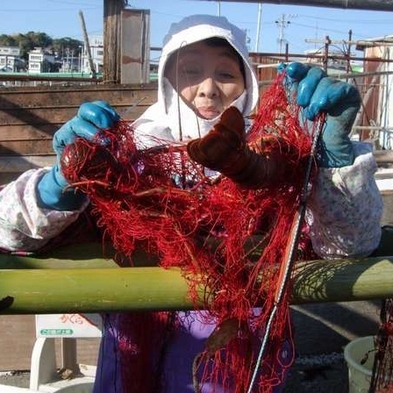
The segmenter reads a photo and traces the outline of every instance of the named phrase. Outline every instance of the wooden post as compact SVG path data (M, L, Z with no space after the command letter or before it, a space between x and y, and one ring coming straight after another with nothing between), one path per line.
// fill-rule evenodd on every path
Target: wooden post
M103 71L103 83L112 83L119 84L121 79L120 72L121 46L121 12L127 3L127 0L104 0L104 48Z

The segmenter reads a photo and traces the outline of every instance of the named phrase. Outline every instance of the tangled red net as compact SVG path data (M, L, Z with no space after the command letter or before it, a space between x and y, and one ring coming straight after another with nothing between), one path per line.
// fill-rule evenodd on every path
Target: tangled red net
M369 393L389 393L393 392L393 299L389 298L390 299L383 299L382 302L380 312L380 323L378 331L374 339L374 347L366 353L360 364L365 364L371 354L374 357L373 362Z
M312 130L299 123L299 108L289 104L282 81L279 77L262 98L259 110L247 135L237 109L231 108L224 113L219 124L204 138L185 144L161 144L157 141L157 147L144 148L130 125L121 120L113 129L102 130L94 141L78 140L65 151L62 163L63 172L73 186L79 188L88 195L99 223L120 254L132 257L137 248L157 257L162 268L179 267L189 286L189 296L195 303L195 309L207 309L199 315L206 322L217 322L217 327L207 341L204 352L197 356L194 363L194 384L197 392L204 383L220 383L226 392L229 387L236 393L246 393L253 374L259 347L280 281L280 270L291 234L291 226L299 204L314 133L319 124L315 123ZM144 318L143 331L131 343L124 340L122 350L123 388L125 392L147 392L152 389L151 377L144 367L149 367L146 353L155 349L160 336L171 321L171 312L129 314L122 326L125 338L128 329L136 329L137 322ZM283 346L293 346L289 313L289 285L269 335L268 348L259 368L254 392L270 392L281 383L292 359L283 364L281 360ZM305 240L299 243L299 256L304 257L308 247ZM205 165L220 172L221 176L207 176ZM148 324L157 324L146 335ZM149 334L155 335L158 341L152 339ZM119 264L124 265L124 259L119 259ZM201 300L201 287L205 294Z

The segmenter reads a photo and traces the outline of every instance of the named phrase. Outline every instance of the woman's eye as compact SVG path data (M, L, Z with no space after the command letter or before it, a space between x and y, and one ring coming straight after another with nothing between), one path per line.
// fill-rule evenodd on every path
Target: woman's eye
M194 67L185 67L182 69L182 73L187 76L198 76L200 74L200 70L198 68Z
M234 77L234 75L230 72L224 71L222 71L218 74L222 77L228 79L233 79Z

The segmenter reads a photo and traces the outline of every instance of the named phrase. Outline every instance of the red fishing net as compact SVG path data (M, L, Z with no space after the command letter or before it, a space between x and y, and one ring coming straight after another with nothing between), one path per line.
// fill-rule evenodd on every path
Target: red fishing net
M120 253L132 257L135 250L142 249L158 258L162 268L179 267L189 286L189 293L198 310L201 300L207 312L201 312L200 318L208 322L217 321L217 327L206 343L206 350L195 359L194 370L203 370L201 378L194 381L197 390L205 382L220 382L226 390L230 385L235 393L246 393L253 373L259 348L280 282L280 272L287 245L291 238L291 226L299 204L311 149L314 129L308 130L300 124L298 107L288 104L287 95L281 79L277 79L261 100L261 104L248 135L244 131L244 125L237 110L232 108L223 114L221 121L205 138L187 144L161 145L151 148L143 148L142 140L126 122L121 121L112 129L104 130L92 141L79 140L68 148L63 159L63 172L72 185L79 188L89 196L99 223ZM269 335L267 351L262 360L254 392L269 392L282 381L285 370L291 363L292 358L283 365L281 359L284 346L293 346L289 314L289 292L287 288ZM126 376L128 364L124 360L123 384L125 393L149 391L141 380L140 384ZM139 349L141 371L146 365L142 354L155 349L156 342L150 339L154 344ZM171 313L158 313L151 320L160 321L159 326L165 326ZM221 176L207 176L205 167L199 163L221 171ZM126 323L137 324L135 314L131 314ZM159 336L165 328L154 331ZM200 298L200 289L204 289L204 297ZM303 245L301 241L298 248L300 253Z
M364 358L361 364L364 364L371 352L374 358L369 393L389 393L393 392L393 299L384 299L382 302L380 314L380 325L376 336L374 340L374 348L366 353Z

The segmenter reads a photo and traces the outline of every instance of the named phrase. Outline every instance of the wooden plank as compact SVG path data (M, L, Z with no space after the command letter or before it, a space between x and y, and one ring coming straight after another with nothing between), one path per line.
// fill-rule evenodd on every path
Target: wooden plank
M38 108L50 108L73 107L77 108L81 103L90 101L103 100L108 102L115 106L118 105L122 106L135 104L143 99L144 105L150 105L156 102L157 94L156 85L155 84L145 87L138 86L125 88L117 87L105 88L103 85L100 89L96 88L88 87L77 89L75 87L71 88L54 89L28 88L0 90L0 110L9 109Z
M24 108L1 110L0 108L0 140L1 142L3 133L7 133L7 127L11 125L18 125L22 126L29 125L35 125L39 131L43 125L46 129L55 129L49 127L48 124L54 124L57 126L64 123L74 117L77 113L79 106L70 106L68 107ZM122 117L129 119L134 119L142 114L149 106L149 104L140 104L133 107L131 102L127 104L116 104L112 105Z
M8 156L23 155L46 155L53 154L52 137L47 139L18 141L13 141L1 142L0 147L0 156L3 158Z
M79 84L75 82L72 84L62 84L64 85L56 84L51 85L27 86L2 86L0 90L0 95L15 92L22 92L20 91L29 92L45 91L52 92L61 92L68 91L66 92L81 91L125 91L154 90L158 87L156 82L150 82L146 84L102 84L104 83L96 84Z
M0 141L1 139L2 130L6 130L6 127L10 125L36 125L39 130L40 125L55 123L57 124L62 123L73 117L77 114L77 108L73 107L66 108L55 108L51 109L45 108L34 108L30 109L24 108L16 109L0 110L0 124L2 125L0 128Z
M0 126L0 144L4 145L3 144L8 141L15 141L38 140L52 138L55 131L61 127L63 123L47 123L43 124L39 124L35 125L27 124L10 124L5 127Z
M149 55L150 51L149 42L149 31L150 11L138 9L123 9L121 13L121 73L121 83L147 83L150 77L149 62L150 64Z

